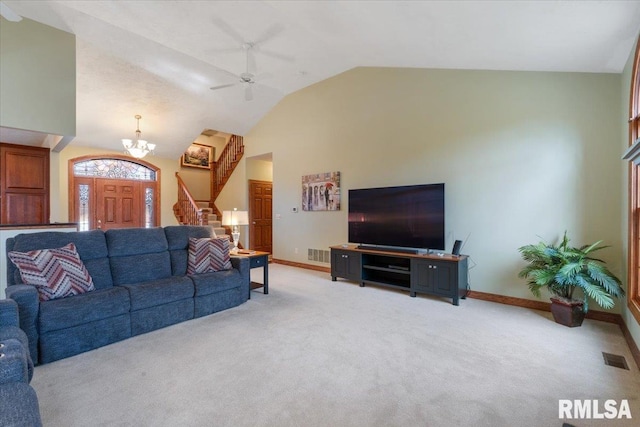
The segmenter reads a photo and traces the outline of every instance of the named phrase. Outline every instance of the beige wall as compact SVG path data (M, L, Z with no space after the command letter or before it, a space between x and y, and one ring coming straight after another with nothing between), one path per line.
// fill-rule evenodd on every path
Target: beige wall
M210 170L190 167L179 167L179 174L195 200L210 200Z
M58 153L51 152L51 168L50 172L51 180L51 222L69 222L68 205L69 201L68 180L68 163L70 159L86 155L121 154L121 152L111 152L84 147L70 146ZM160 168L161 214L161 226L178 225L173 212L173 206L177 199L177 181L174 174L179 168L179 161L175 159L169 159L152 156L146 156L144 160Z
M630 90L632 74L633 62L635 55L635 46L628 60L622 75L621 82L621 118L620 122L621 130L620 147L619 152L620 156L626 151L629 145L629 127L628 122L629 112ZM622 245L624 249L624 258L628 257L628 218L629 202L628 198L629 182L629 167L627 161L621 161L622 176L621 177L621 190L622 207L621 234L623 237ZM626 304L622 304L622 316L636 344L640 346L640 326L628 308ZM626 289L628 290L628 274L626 263L623 263L624 271L622 279Z
M255 158L247 158L246 163L246 176L247 180L269 181L273 181L273 164L271 160L263 160L259 158L253 157Z
M0 28L0 103L0 126L66 136L76 136L76 88L75 35L26 19L19 22L10 22L3 19Z
M273 153L274 213L282 218L274 221L274 258L307 263L306 248L324 248L347 241L348 188L445 182L446 186L446 247L449 251L454 240L469 237L463 251L471 256L470 284L472 289L510 296L534 299L516 273L523 265L516 248L538 241L538 236L553 241L567 229L577 245L601 239L614 247L602 254L614 272L621 274L624 262L621 233L622 195L618 190L623 174L617 141L621 141L620 112L620 75L604 74L471 71L374 68L357 68L285 97L245 138L246 157ZM291 213L291 207L300 207L300 182L302 174L341 171L342 211ZM244 183L234 191L247 193Z

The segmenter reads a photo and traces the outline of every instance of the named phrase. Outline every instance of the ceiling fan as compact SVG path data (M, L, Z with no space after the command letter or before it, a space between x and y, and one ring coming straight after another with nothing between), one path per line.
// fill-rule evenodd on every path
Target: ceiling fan
M245 93L245 100L249 101L253 99L252 85L256 83L256 75L250 72L250 62L255 64L255 60L253 57L252 50L255 44L251 43L243 43L242 48L244 49L246 57L246 65L245 72L238 75L230 73L238 79L238 82L211 87L210 90L216 90L231 87L240 84L244 85ZM255 70L255 65L251 68Z
M1 16L5 19L12 22L18 22L22 20L22 17L16 13L11 9L3 2L0 2L0 16Z
M218 49L216 53L223 53L236 52L241 49L245 53L246 61L245 72L238 75L230 73L239 80L235 83L216 86L209 88L213 90L221 89L241 84L245 87L245 100L249 101L253 99L253 94L252 87L256 82L270 77L269 73L253 74L257 70L255 55L257 53L261 55L269 56L283 61L290 62L294 61L293 57L263 48L263 44L276 37L285 29L281 24L274 24L265 31L258 37L252 41L248 41L233 29L230 25L219 19L213 18L212 23L222 31L237 42L241 47L226 49Z

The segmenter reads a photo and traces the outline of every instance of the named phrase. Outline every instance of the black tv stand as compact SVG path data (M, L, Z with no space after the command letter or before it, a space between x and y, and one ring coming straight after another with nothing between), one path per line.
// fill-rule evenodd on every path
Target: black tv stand
M371 251L391 252L400 253L415 254L419 254L422 250L411 248L398 247L367 245L362 244L355 247L358 248L356 249Z
M381 286L409 291L410 297L415 297L417 293L427 294L451 298L454 305L458 305L460 298L464 299L467 294L467 255L456 256L445 254L436 255L432 254L400 253L377 247L364 249L362 246L348 245L331 246L331 280L336 281L338 277L357 282L362 287L369 285Z

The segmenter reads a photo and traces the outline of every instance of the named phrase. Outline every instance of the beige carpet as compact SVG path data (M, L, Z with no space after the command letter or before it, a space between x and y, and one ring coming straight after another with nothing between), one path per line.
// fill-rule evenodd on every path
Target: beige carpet
M640 419L640 375L617 325L588 320L578 329L556 325L547 313L470 299L456 307L443 299L425 297L409 298L408 293L373 287L361 288L347 281L331 282L329 274L271 264L269 296L255 290L250 301L237 308L170 327L37 368L32 384L38 393L45 426L527 426L561 426L563 421L558 418L558 399L628 399L634 420L608 421L565 420L577 426L631 426ZM602 351L625 356L632 369L628 371L603 365ZM256 280L261 279L261 270L252 270Z

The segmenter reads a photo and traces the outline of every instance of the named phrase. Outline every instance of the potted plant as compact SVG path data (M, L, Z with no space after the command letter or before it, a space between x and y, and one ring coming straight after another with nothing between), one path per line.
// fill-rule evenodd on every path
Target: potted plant
M551 309L555 322L571 327L580 326L588 309L590 298L603 308L608 309L614 306L614 298L625 296L620 281L605 265L604 261L591 257L593 253L609 246L601 246L602 241L578 248L569 246L569 240L566 231L559 245L554 245L543 242L533 245L527 245L519 248L522 258L529 263L519 273L519 277L526 279L530 290L535 296L540 297L540 290L546 287L552 295L551 299L552 303Z

